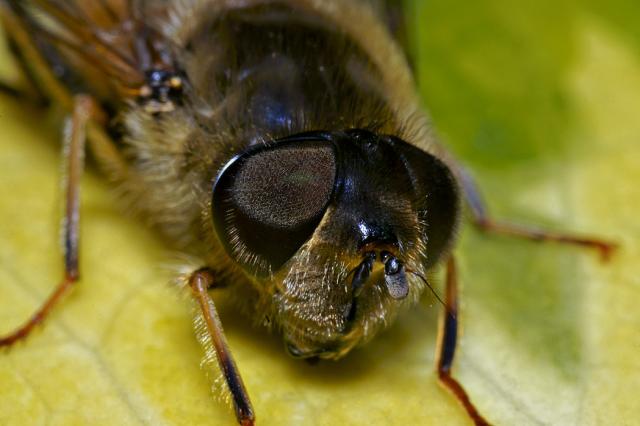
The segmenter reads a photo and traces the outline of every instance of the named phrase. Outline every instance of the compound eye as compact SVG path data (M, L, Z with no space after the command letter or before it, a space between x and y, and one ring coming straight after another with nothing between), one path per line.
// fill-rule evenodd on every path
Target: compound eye
M427 260L425 267L432 267L441 257L445 255L453 240L457 223L457 219L460 215L458 187L452 172L446 164L433 155L424 151L397 138L391 138L390 142L394 145L401 158L405 161L405 165L412 181L415 197L414 202L420 221L427 225L425 230L427 245L426 250Z
M213 191L212 210L214 225L218 236L228 252L240 265L257 274L262 274L277 270L298 251L311 236L321 220L332 197L336 176L336 159L333 145L328 141L289 140L282 143L253 150L230 161L217 179Z

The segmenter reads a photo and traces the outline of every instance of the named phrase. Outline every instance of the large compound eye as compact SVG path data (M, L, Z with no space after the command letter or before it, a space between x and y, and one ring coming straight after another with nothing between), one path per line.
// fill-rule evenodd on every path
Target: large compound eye
M217 234L228 252L239 264L255 273L265 273L276 270L292 257L311 236L322 218L332 195L336 177L336 160L333 145L326 141L302 139L284 142L271 146L259 148L231 160L223 170L214 185L212 209L214 223Z
M460 208L459 203L458 187L452 172L445 163L433 155L424 151L397 138L393 138L391 141L404 161L414 188L416 208L421 222L426 223L426 240L427 268L435 264L446 252L454 238Z

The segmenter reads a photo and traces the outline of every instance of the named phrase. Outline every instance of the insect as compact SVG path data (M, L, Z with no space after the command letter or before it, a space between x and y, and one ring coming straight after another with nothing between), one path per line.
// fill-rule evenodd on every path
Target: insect
M63 106L71 116L65 137L67 164L65 247L65 277L50 297L25 325L0 339L0 346L9 346L28 335L78 281L79 185L85 142L106 174L127 192L133 208L149 219L160 233L179 248L202 259L202 265L189 273L185 285L200 309L196 322L204 349L217 360L240 424L253 424L256 417L208 290L219 288L232 293L237 303L257 321L279 333L289 354L299 358L336 360L370 339L430 287L426 273L440 263L446 264L447 274L437 366L438 379L453 393L476 424L489 424L451 373L458 335L458 298L453 247L464 198L476 224L484 230L536 239L571 243L597 248L606 258L614 246L598 240L532 230L492 221L471 178L429 133L429 122L418 106L411 73L400 48L369 2L295 0L203 0L162 2L5 0L1 4L3 22L19 63L34 85L36 95Z

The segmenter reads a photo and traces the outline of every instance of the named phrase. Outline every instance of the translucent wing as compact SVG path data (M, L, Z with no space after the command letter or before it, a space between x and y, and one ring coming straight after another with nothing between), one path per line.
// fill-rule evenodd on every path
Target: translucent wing
M71 1L55 0L5 0L0 2L5 23L9 29L9 39L23 38L17 44L21 46L30 43L59 80L72 92L86 91L100 98L131 97L136 95L145 82L145 73L152 69L171 69L169 46L163 36L148 25L163 13L164 8L149 9L135 1L115 0L105 0L86 2L78 0Z

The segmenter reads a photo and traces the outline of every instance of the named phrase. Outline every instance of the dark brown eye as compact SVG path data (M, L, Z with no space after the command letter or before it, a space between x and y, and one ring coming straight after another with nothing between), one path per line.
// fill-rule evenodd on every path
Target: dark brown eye
M427 256L426 266L430 267L436 263L440 257L444 255L454 236L460 207L458 203L459 198L457 184L451 171L447 165L436 157L395 137L390 137L389 142L393 145L404 162L411 179L415 194L415 207L421 221L426 224Z
M336 177L336 161L334 148L330 142L318 140L290 140L270 146L257 148L230 161L217 179L213 191L212 213L216 232L230 255L244 267L258 273L265 273L279 268L309 239L322 218L332 195Z

